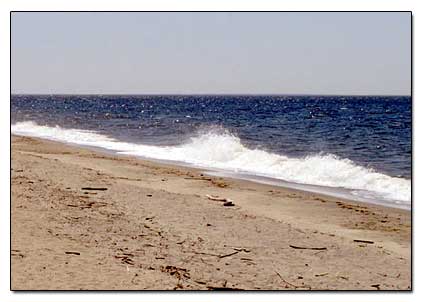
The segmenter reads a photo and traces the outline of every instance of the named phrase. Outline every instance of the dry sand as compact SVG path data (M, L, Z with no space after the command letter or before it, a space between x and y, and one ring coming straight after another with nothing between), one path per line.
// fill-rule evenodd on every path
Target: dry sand
M12 181L11 290L142 290L203 289L334 290L411 290L411 212L402 210L358 203L320 195L239 180L206 176L199 170L116 156L49 141L13 136L12 141ZM235 206L224 206L223 202L207 199L206 194L233 199ZM81 189L86 187L107 188L103 191ZM355 242L355 240L370 240L374 243Z

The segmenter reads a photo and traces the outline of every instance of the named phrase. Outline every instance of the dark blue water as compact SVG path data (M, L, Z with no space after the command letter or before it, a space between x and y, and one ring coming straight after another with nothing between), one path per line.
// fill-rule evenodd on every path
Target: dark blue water
M85 96L45 96L13 95L11 101L11 114L12 124L23 121L33 121L41 125L58 126L69 128L94 130L120 140L155 145L179 145L201 130L212 127L226 129L241 138L242 143L250 147L290 156L299 157L321 153L331 153L351 160L358 164L392 176L410 179L411 175L411 97L347 96L343 97L333 96Z

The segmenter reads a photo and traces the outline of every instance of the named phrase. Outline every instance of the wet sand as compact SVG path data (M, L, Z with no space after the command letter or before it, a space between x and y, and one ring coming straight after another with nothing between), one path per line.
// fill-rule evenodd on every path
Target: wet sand
M13 290L144 290L216 290L220 289L273 290L411 290L411 215L409 211L366 204L300 191L246 181L205 175L201 170L112 155L39 139L12 136L12 201L11 205L12 233L12 267L11 286ZM230 206L214 197L230 199L234 205Z

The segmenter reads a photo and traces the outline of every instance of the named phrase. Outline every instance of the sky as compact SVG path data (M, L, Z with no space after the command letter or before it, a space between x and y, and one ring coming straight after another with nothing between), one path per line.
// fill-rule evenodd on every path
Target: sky
M236 13L223 12L213 13L133 13L30 13L16 12L12 14L11 41L11 67L12 93L61 94L324 94L347 95L411 95L411 16L410 12L356 13L349 12L337 13L282 12Z

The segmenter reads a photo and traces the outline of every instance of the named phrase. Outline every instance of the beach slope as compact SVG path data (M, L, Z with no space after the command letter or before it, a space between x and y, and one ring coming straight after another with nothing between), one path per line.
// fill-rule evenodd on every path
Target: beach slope
M246 289L291 290L411 290L411 212L403 210L359 203L320 195L240 180L210 176L199 170L107 154L49 141L25 137L12 136L11 205L11 290L190 290ZM227 204L217 198L231 199L234 205Z

